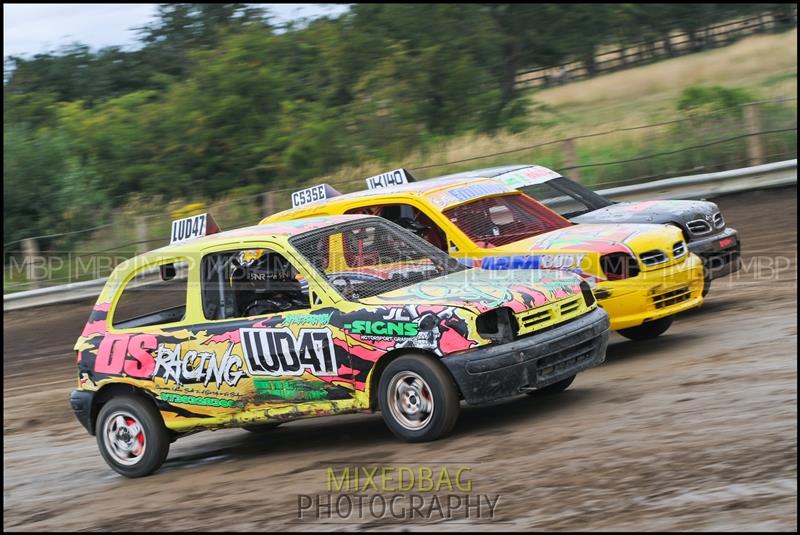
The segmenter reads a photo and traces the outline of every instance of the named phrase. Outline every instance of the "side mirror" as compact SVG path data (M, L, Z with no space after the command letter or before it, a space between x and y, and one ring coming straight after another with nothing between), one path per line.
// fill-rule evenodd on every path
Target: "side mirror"
M168 281L174 279L176 276L176 269L173 263L165 264L160 266L160 275L162 281Z

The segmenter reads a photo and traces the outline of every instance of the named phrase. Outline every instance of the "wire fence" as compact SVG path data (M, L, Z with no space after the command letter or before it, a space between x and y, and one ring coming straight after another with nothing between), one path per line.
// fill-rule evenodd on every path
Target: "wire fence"
M718 171L783 160L797 157L796 97L760 101L709 111L687 113L674 119L629 127L623 127L541 141L491 153L406 166L422 179L482 167L520 163L535 163L552 168L595 188L624 185L695 173ZM112 221L84 229L19 239L4 244L4 293L107 276L117 264L141 252L166 245L169 241L171 212L186 206L186 202L177 200L163 206L149 206L150 213L140 212L134 215L120 211ZM264 216L290 207L290 193L309 185L300 184L247 195L233 196L197 206L195 213L211 212L221 228L227 229L256 224ZM342 192L364 189L364 176L326 182ZM64 247L57 240L84 235L81 245ZM38 243L49 239L50 245L40 251Z

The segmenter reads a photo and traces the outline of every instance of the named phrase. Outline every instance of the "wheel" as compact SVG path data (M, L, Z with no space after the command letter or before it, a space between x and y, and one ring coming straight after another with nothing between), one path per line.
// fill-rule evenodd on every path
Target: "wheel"
M639 326L626 329L622 329L618 331L621 335L632 340L645 340L655 338L664 333L670 326L673 320L673 317L667 317L645 323Z
M562 392L570 386L577 375L573 375L565 379L542 388L527 392L528 395L537 397L542 396L547 396Z
M274 429L280 425L280 422L269 422L271 423L257 424L242 426L242 429L254 433L261 433L270 431Z
M99 412L96 428L96 436L101 455L112 469L124 476L132 478L146 476L157 470L167 457L170 443L170 435L154 405L142 397L134 396L119 396L108 401Z
M381 375L379 383L379 400L381 412L385 423L394 434L401 439L410 442L432 441L447 434L454 426L459 414L459 396L457 387L449 373L441 363L429 357L418 355L405 355L391 362Z

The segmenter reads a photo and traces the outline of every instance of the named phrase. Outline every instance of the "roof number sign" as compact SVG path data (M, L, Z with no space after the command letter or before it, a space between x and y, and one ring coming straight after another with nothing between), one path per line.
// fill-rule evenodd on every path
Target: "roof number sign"
M408 177L404 169L399 169L367 178L366 182L369 189L388 188L386 187L396 186L409 183Z
M219 228L214 221L208 214L205 213L173 221L171 233L170 244L182 243L190 240L219 232Z
M292 207L295 208L309 204L317 201L327 199L325 184L321 184L292 193Z

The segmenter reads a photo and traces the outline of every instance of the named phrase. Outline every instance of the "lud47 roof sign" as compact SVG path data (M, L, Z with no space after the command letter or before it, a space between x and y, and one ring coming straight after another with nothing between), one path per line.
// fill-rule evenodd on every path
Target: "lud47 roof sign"
M210 214L205 213L173 221L170 241L170 245L184 242L204 236L220 232L219 227Z

